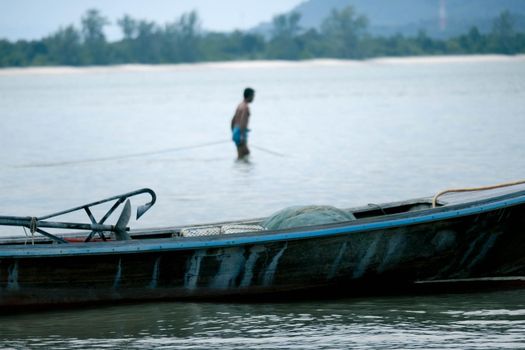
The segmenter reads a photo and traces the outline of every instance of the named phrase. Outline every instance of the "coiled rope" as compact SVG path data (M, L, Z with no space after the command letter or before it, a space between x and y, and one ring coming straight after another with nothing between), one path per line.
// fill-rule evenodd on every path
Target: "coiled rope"
M432 208L436 207L438 197L439 197L447 193L455 193L464 192L479 191L495 189L505 187L523 184L525 184L525 180L518 180L520 181L509 182L495 185L479 187L471 188L449 189L440 192L435 195L432 200Z

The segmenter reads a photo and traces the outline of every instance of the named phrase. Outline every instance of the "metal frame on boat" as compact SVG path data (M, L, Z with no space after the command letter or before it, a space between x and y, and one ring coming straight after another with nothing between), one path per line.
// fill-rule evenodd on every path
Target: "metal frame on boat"
M431 198L427 198L349 209L358 220L352 221L279 230L256 229L263 219L202 225L141 230L129 230L126 226L130 216L128 203L114 226L105 224L105 220L96 221L88 209L104 200L77 207L88 213L91 224L74 224L66 228L78 231L62 234L49 234L29 240L23 237L0 239L0 309L6 309L101 302L171 299L226 298L233 301L240 297L258 297L312 290L327 294L335 290L342 294L364 289L387 290L395 287L424 282L474 279L525 277L525 187L514 186L504 191L492 191L482 195L466 195L444 198L433 209ZM111 212L134 195L149 194L152 199L147 205L138 207L142 214L154 204L156 196L152 190L145 189L109 198L117 201ZM20 218L18 223L38 233L45 216L41 218ZM186 237L183 232L200 232L216 233ZM233 230L231 234L221 233L226 225ZM6 224L10 217L0 217L0 224ZM88 230L90 234L78 233L82 229ZM96 233L100 238L93 240Z

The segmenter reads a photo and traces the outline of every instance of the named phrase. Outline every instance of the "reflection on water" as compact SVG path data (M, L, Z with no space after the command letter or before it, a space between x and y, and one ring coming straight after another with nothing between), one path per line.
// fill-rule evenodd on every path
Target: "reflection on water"
M11 316L0 318L1 346L19 349L28 348L78 349L89 348L169 349L203 349L217 347L232 349L270 349L274 348L307 349L357 348L362 349L420 348L425 349L475 349L520 348L525 345L525 295L523 290L467 294L446 294L434 296L378 297L328 301L307 301L274 304L162 303L109 307Z

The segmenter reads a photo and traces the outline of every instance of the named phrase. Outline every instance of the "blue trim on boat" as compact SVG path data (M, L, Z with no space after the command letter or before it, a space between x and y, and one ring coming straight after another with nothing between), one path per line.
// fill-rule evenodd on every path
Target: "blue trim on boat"
M253 244L260 244L284 241L315 238L383 229L387 229L444 220L478 214L508 207L519 204L525 203L525 194L518 197L471 207L406 218L365 223L334 227L325 229L320 228L304 231L298 231L229 237L225 236L211 236L217 239L204 241L177 239L157 241L127 241L79 244L55 245L51 247L47 246L10 246L0 247L0 258L48 257L59 256L86 255L117 254L143 253L182 250L191 250L239 246Z

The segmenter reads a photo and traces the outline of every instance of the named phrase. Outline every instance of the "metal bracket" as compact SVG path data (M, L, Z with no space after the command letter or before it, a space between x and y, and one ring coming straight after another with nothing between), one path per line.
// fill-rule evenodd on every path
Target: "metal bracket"
M17 226L21 226L29 228L33 232L37 232L59 243L69 243L63 239L41 229L43 227L62 229L69 229L90 230L91 232L85 240L86 243L91 240L96 233L105 241L106 239L103 232L117 232L117 237L126 237L122 233L128 230L127 224L129 220L130 203L126 205L118 220L117 225L106 225L105 222L119 206L131 197L143 194L149 194L151 197L151 201L138 207L137 210L137 220L156 203L156 195L154 191L148 188L144 188L138 190L107 198L55 213L39 217L24 217L0 216L0 225ZM90 224L80 223L59 222L45 221L44 220L68 214L80 210L84 210L91 222ZM99 221L97 221L90 208L112 201L116 201L113 205L104 215Z

